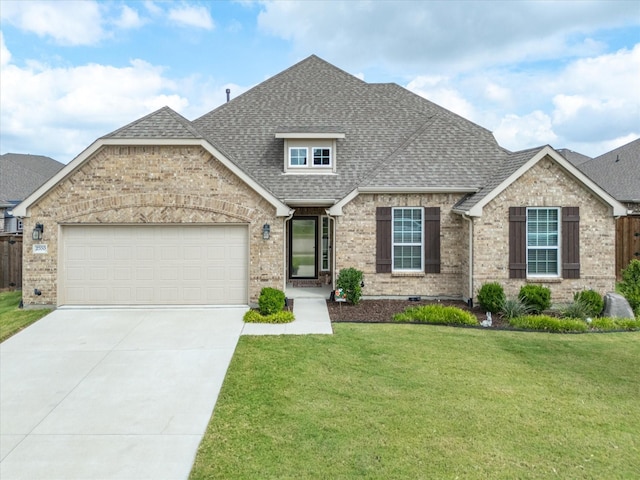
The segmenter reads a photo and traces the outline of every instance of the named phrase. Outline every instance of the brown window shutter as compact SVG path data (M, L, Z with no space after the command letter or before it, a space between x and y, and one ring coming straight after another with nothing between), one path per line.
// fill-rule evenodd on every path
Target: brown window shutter
M514 279L526 278L526 207L509 207L509 278L516 278Z
M391 226L392 216L391 207L377 207L376 212L376 273L390 273L392 269L392 250L391 241L392 231Z
M580 278L579 232L579 207L562 207L562 277L568 279L576 279Z
M424 262L425 273L441 273L441 252L440 229L440 207L426 207L424 210L424 253L425 257Z

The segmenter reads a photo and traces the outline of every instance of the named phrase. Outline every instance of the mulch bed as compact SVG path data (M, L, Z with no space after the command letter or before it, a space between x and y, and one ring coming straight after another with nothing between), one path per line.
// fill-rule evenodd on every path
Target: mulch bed
M327 305L330 317L332 322L384 323L393 321L392 318L394 314L402 312L405 308L438 303L447 306L453 306L472 313L477 317L479 322L486 320L486 314L480 307L469 308L465 302L452 300L442 300L444 301L430 300L413 301L405 300L361 300L357 306L347 302L336 302L332 300L327 300ZM487 328L496 328L500 329L509 328L509 324L497 315L492 315L492 326Z

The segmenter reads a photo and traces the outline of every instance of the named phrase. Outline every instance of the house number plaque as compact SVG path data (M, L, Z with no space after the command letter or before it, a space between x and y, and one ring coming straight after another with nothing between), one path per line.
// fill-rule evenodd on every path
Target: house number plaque
M33 247L33 253L36 254L47 254L48 252L48 245L46 244L34 244Z

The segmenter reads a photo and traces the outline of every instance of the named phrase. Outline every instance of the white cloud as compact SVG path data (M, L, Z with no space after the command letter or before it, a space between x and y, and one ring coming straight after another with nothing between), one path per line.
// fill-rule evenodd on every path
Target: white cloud
M129 66L122 68L93 64L67 68L51 68L43 69L33 65L23 68L10 64L3 67L1 73L2 93L2 107L1 116L3 148L19 153L43 153L66 163L97 138L163 106L167 105L177 111L188 109L189 101L180 92L179 85L163 76L163 69L140 60L133 60Z
M2 31L0 31L0 66L5 67L3 66L8 65L11 60L11 54L9 50L7 48L4 41L4 37Z
M314 52L339 63L350 64L357 69L373 65L404 70L427 67L445 73L465 71L481 66L485 68L524 60L532 61L601 53L604 46L601 42L583 38L595 29L637 23L637 4L624 1L592 2L554 1L551 9L548 2L530 1L509 2L497 1L470 2L465 1L431 2L399 1L335 1L328 5L324 2L297 2L263 1L257 23L263 32L293 42L293 48L298 53Z
M126 5L123 5L120 17L115 21L116 26L120 28L127 29L136 28L141 26L145 23L140 17L137 11L133 9Z
M557 137L552 128L552 123L550 117L542 111L535 111L523 116L511 114L505 116L500 123L494 134L499 144L511 150L519 150L531 147L547 144L555 144Z
M169 19L174 21L180 25L206 29L211 31L214 27L214 23L209 11L206 7L202 6L185 6L169 9Z
M99 3L92 1L58 1L54 2L40 1L3 1L1 10L2 20L10 23L23 30L34 33L41 37L49 37L61 45L90 45L95 44L103 38L105 33L102 27L102 18Z
M473 120L476 115L474 108L462 95L460 92L453 88L449 79L441 76L419 76L412 80L406 87L409 90L455 113L468 119Z

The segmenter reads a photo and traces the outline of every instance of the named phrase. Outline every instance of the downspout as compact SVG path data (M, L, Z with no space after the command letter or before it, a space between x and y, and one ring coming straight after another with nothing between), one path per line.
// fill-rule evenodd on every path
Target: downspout
M283 260L284 258L283 267L283 286L282 291L286 293L287 279L287 245L288 241L287 230L287 224L294 214L296 210L291 209L288 217L283 217Z
M468 281L468 289L469 297L467 301L469 307L473 307L473 258L473 219L466 214L462 214L462 217L469 222L469 237L468 241L469 247Z

